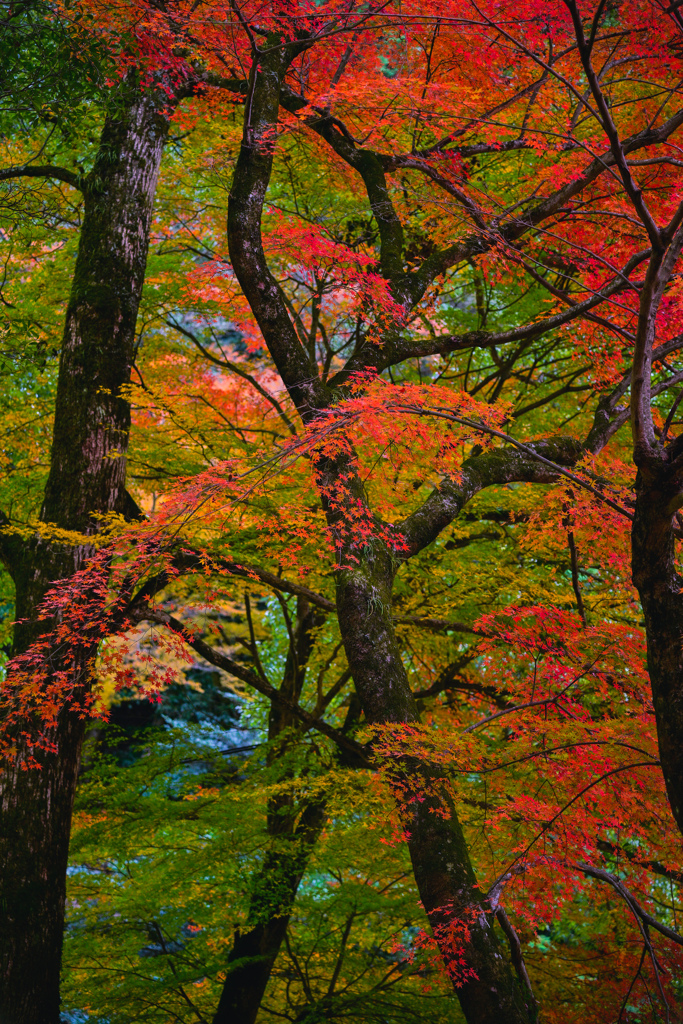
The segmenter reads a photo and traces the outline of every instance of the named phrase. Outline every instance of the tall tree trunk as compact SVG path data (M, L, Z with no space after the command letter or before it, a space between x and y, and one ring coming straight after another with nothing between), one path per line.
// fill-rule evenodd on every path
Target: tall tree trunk
M246 932L237 932L228 960L227 975L213 1024L254 1024L277 956L283 943L301 879L325 821L326 808L324 800L314 800L303 806L289 792L269 799L267 811L267 830L271 843L262 864L251 880L251 895ZM313 630L325 620L303 597L297 599L297 613L280 692L296 705L299 701L313 644ZM287 738L277 745L284 733L300 724L294 714L285 707L274 703L270 707L268 739L271 744L270 763L276 763L286 752ZM291 771L285 766L280 778L291 778Z
M451 799L432 772L418 758L397 756L390 773L406 833L415 878L421 900L446 963L462 963L466 971L451 975L468 1024L528 1024L536 1019L536 1007L512 971L494 933L494 912L478 888L463 831ZM337 572L337 606L341 633L356 687L368 722L382 725L418 723L419 717L394 632L391 613L394 568L390 551L380 542L370 542L361 553L355 549L355 569Z
M24 544L12 543L7 565L15 581L17 624L14 639L14 655L21 655L50 624L39 622L41 602L54 581L68 578L84 566L93 550L86 537L98 531L97 514L126 510L125 479L130 410L119 389L129 382L135 350L135 326L144 279L154 196L167 129L168 96L157 99L141 92L131 77L122 86L104 126L94 167L84 183L84 218L66 318L59 370L51 460L41 516L42 522L84 535L81 543L70 545L37 535ZM0 929L0 1021L4 1024L57 1024L59 1017L59 977L64 919L66 870L71 816L84 724L73 709L63 709L48 735L54 751L42 755L40 769L28 768L30 750L42 723L28 720L15 732L16 758L0 778L0 845L2 925ZM57 649L50 653L50 673L67 666L76 697L90 686L90 664L97 650L85 644L67 663ZM11 676L4 695L11 697Z
M269 824L269 835L274 842L258 872L252 880L252 895L246 931L236 933L232 949L228 958L227 975L213 1024L254 1024L276 960L285 937L298 889L312 851L324 824L326 811L324 801L310 802L301 813L301 807L293 802L290 808L278 808L277 834L273 825ZM269 819L275 813L272 801L269 807Z
M671 467L683 445L680 438L669 451L664 451L660 460L643 460L636 482L636 505L632 533L632 561L633 581L639 592L645 621L647 641L647 659L657 726L660 759L670 805L679 828L683 833L683 577L677 572L675 552L674 516L682 501L683 467Z
M646 626L648 667L657 726L660 760L672 814L683 833L683 578L677 571L674 526L677 510L683 506L683 434L673 438L667 445L666 438L671 423L668 417L665 428L658 436L653 417L653 369L660 305L678 267L683 247L683 218L680 210L667 228L662 230L659 243L653 246L639 297L639 313L633 352L630 411L634 463L638 469L636 480L636 505L632 530L632 579L639 592ZM678 404L677 398L669 413L672 420Z

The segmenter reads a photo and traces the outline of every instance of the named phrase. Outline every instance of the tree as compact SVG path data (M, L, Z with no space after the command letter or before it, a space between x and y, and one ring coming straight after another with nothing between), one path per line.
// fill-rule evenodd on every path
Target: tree
M156 182L168 125L168 111L177 98L159 82L145 88L134 69L114 85L106 99L106 114L92 168L88 173L28 161L0 172L5 183L27 178L54 179L82 192L83 222L65 322L57 385L50 462L42 506L35 528L26 538L12 529L9 519L3 517L2 557L14 582L16 617L12 649L14 658L26 652L46 627L40 620L40 606L53 581L75 575L93 554L99 516L114 512L128 516L135 507L125 491L125 459L131 411L120 390L129 380L135 353L135 327L144 277ZM91 683L89 664L94 650L85 642L66 660L58 648L51 649L45 686L66 672L71 696L70 706L59 708L48 727L25 706L17 719L11 689L5 713L12 758L3 778L2 803L3 904L6 916L2 937L2 1017L8 1021L57 1020L59 1012L59 978L69 826L85 720L83 709ZM50 10L31 7L8 9L7 54L19 45L19 61L40 62L44 41L54 29L71 43L68 32ZM40 771L30 771L36 745L46 750ZM28 106L41 102L39 93L29 94ZM67 53L67 74L72 72Z
M609 420L584 447L573 440L536 442L529 450L473 457L463 465L461 482L445 482L396 529L391 541L370 536L341 540L336 602L345 650L367 721L380 724L414 722L418 719L391 620L391 592L397 559L415 554L434 540L472 495L487 485L515 480L545 482L553 478L547 463L574 465L586 450L599 451L614 425ZM398 315L377 350L361 343L330 386L320 381L301 343L261 247L257 245L264 199L272 165L272 143L286 75L301 47L274 31L260 47L252 36L251 93L241 151L236 164L229 205L228 238L232 266L280 374L304 421L332 405L334 385L343 385L352 370L381 370L412 353L408 344L402 350ZM505 971L488 918L478 896L475 879L453 806L437 791L427 769L408 755L396 763L397 791L410 809L405 828L420 894L436 936L443 935L452 919L472 919L466 961L473 974L457 990L467 1019L527 1020L530 1014ZM404 268L404 229L391 201L386 182L386 170L401 163L393 154L383 161L382 154L359 145L324 109L317 109L309 116L308 123L361 178L380 236L379 267L394 302L406 312L419 303L432 280L456 262L490 248L486 218L464 196L464 204L476 226L467 239L432 253L414 270ZM318 482L331 530L337 528L344 513L364 503L364 488L350 450L318 461ZM605 171L606 159L593 159L581 174L506 224L496 219L496 233L502 244L518 242L534 224L544 225ZM634 149L652 141L664 141L679 122L676 114L659 135L648 125L630 137ZM637 253L614 280L602 285L608 292L622 291L627 273L643 260ZM569 306L568 320L598 304L596 297ZM447 351L456 345L452 338L425 346L426 354ZM294 97L284 103L295 113L311 101ZM539 327L533 323L521 331L532 336ZM446 820L438 815L447 806ZM591 35L595 43L599 23Z
M637 174L627 162L624 144L593 66L590 41L585 38L576 4L567 3L575 27L578 48L596 110L594 115L608 138L614 163L620 174L625 201L649 251L645 276L638 290L638 316L634 339L630 414L634 445L633 459L638 471L633 529L633 578L641 599L648 639L648 662L657 722L660 757L671 808L679 827L683 831L683 781L681 697L680 598L680 578L676 568L675 540L680 502L680 445L677 438L668 439L680 399L680 393L670 408L662 428L655 424L653 409L657 368L655 350L658 339L677 316L676 276L683 245L683 202L680 198L680 186L676 183L662 212L651 210ZM678 10L668 11L679 33L683 25ZM673 158L667 154L662 159L667 166Z

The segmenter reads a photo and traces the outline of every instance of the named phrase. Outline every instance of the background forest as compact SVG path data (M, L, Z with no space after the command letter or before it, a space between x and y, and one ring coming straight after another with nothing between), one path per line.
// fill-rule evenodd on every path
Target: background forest
M385 2L345 0L0 0L0 623L3 679L0 694L0 1024L419 1022L485 1024L683 1021L683 578L678 574L683 502L683 188L683 9L680 0Z

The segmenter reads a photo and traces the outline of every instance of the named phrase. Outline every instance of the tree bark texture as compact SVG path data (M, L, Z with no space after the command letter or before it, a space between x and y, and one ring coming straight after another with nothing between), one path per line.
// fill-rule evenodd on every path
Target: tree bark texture
M16 594L15 656L24 653L41 633L49 632L49 622L40 622L40 606L53 581L67 579L84 566L93 549L86 539L98 530L97 514L126 511L125 477L130 411L119 390L129 382L135 351L135 325L144 280L153 204L163 147L167 133L167 97L157 101L127 80L122 86L115 109L106 118L94 167L84 182L84 218L66 317L59 371L50 467L41 516L42 522L83 535L80 544L57 543L46 534L8 544L8 568L14 578ZM43 754L41 769L27 769L27 759L40 722L25 721L15 737L17 757L0 778L0 844L2 925L0 929L0 1021L4 1024L57 1024L59 1017L59 977L64 920L67 856L74 793L85 723L73 709L63 709L48 735L54 752ZM90 685L90 663L97 650L85 644L68 662L74 694L85 693ZM65 664L57 649L50 654L50 671L59 671Z
M683 445L675 444L667 451L663 451L661 460L647 459L642 462L636 479L636 504L632 535L632 561L633 581L638 590L644 614L647 640L647 660L657 727L660 759L670 805L679 829L683 833L683 578L677 570L675 552L674 515L683 502L683 467L673 465Z

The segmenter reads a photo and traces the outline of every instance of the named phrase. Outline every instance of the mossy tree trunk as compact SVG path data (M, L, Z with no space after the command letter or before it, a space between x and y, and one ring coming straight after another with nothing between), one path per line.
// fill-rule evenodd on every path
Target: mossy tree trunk
M168 96L157 98L140 90L131 76L122 85L103 127L94 169L79 184L84 192L84 218L65 323L60 362L49 474L40 518L43 523L81 534L82 541L73 545L52 541L45 530L25 542L6 537L1 554L15 582L17 624L14 637L14 655L21 655L50 624L40 621L40 605L54 581L67 579L84 566L93 549L87 538L98 532L98 515L114 511L126 514L130 500L124 488L131 409L119 392L129 381L135 353L135 327L145 273L154 196L167 129ZM56 1024L59 1019L59 979L65 904L65 883L72 806L85 723L73 708L63 710L47 735L53 751L41 754L42 767L26 769L35 737L42 724L29 718L15 734L16 758L2 771L0 795L0 844L2 925L0 929L0 1021L4 1024ZM58 649L50 652L50 672L68 667L75 697L88 691L94 648L86 643L66 663ZM4 696L11 701L11 674Z

